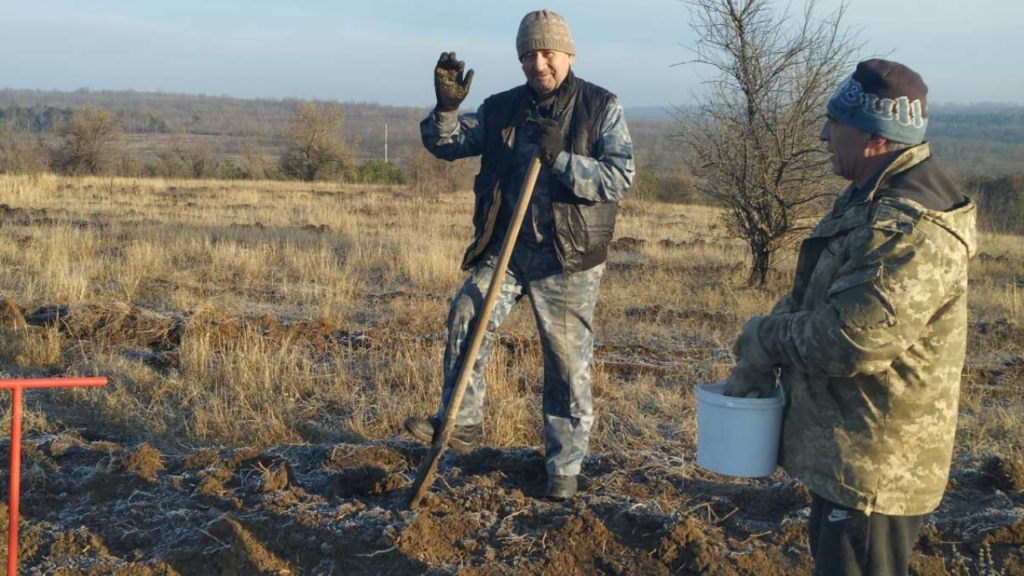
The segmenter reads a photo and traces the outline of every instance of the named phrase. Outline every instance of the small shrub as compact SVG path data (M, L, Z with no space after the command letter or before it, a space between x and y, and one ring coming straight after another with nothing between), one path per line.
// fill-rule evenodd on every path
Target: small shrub
M973 177L966 182L967 193L977 202L979 227L985 230L1002 233L1024 234L1024 219L1020 219L1024 211L1024 173L993 178L989 177Z
M374 184L402 184L406 183L406 176L404 172L393 164L385 162L381 160L370 160L362 163L359 167L354 170L350 176L350 180L355 183Z

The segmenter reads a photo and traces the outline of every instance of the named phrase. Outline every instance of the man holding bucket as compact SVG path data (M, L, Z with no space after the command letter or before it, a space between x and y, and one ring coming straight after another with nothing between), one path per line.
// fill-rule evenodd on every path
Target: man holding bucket
M620 105L613 94L572 74L576 48L565 19L553 12L544 10L528 13L522 20L515 42L526 84L487 98L474 114L458 115L458 108L468 92L473 75L453 53L443 53L435 69L436 107L421 124L422 142L433 155L449 161L481 154L481 170L475 181L474 240L465 253L463 267L471 273L452 303L449 316L440 416L451 397L484 296L495 272L497 257L510 223L528 167L537 152L543 164L481 347L458 412L449 445L462 453L475 447L483 418L484 370L497 328L515 303L526 294L531 301L540 334L544 361L543 411L548 497L559 500L573 497L594 418L589 378L594 340L592 321L600 282L616 218L617 202L631 185L634 172L632 145ZM438 416L409 418L404 425L412 436L429 443L441 424Z
M812 501L809 534L816 575L907 575L910 553L927 514L937 508L946 487L954 443L961 370L964 364L967 334L968 259L975 253L975 206L933 158L924 139L927 123L926 85L917 73L896 62L877 59L861 62L830 99L820 136L831 156L833 172L852 182L801 247L793 285L768 316L750 319L733 347L740 361L728 380L726 395L769 394L778 369L789 400L784 419L780 455L781 466L811 489Z

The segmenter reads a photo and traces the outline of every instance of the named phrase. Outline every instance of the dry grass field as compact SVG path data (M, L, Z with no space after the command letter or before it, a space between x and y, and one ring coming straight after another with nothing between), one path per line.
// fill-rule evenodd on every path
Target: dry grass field
M387 456L352 461L383 474L358 503L363 528L366 510L391 510L423 454L400 434L405 416L433 412L439 399L440 361L449 299L464 279L458 263L470 235L470 194L416 196L404 189L322 184L0 176L0 292L20 309L29 325L18 327L8 306L0 339L0 369L6 376L103 375L111 381L105 390L33 392L26 395L27 498L41 508L60 508L44 496L67 480L58 469L76 465L133 472L146 481L109 501L179 485L191 473L205 496L203 479L188 470L197 454L214 454L233 464L217 486L244 492L249 477L265 478L286 461L287 484L309 488L342 446L354 454L373 448L401 457L404 466L386 467ZM626 200L597 310L597 360L594 383L598 416L587 466L592 486L570 514L589 530L592 516L626 558L638 550L661 562L656 570L637 560L616 571L572 557L577 573L808 573L798 540L766 543L763 565L736 560L714 570L697 549L681 560L667 551L696 542L678 534L697 517L724 536L713 544L734 555L759 544L752 528L729 523L767 521L774 532L801 512L805 495L780 472L769 481L736 482L706 474L695 468L695 384L724 377L732 363L730 344L747 317L767 311L788 283L795 254L785 254L768 290L745 288L746 253L742 244L728 237L713 208ZM1021 574L1021 559L997 549L1012 540L984 540L996 528L1022 531L1021 467L1024 449L1024 246L1018 236L984 235L971 271L971 334L962 395L954 489L1011 499L978 503L971 546L955 519L966 512L956 504L932 520L933 552L915 564L918 574L974 574L994 545L1004 574ZM543 543L517 549L491 524L489 551L446 543L446 553L421 554L430 538L412 538L418 517L405 511L388 520L392 536L361 536L315 561L259 535L276 529L271 521L246 526L239 515L267 504L248 493L226 525L227 504L208 504L222 513L194 524L192 533L223 531L240 544L218 549L225 560L198 567L143 543L109 540L98 519L28 517L28 538L37 531L35 548L24 554L36 573L85 574L563 573ZM529 306L520 305L511 313L490 361L485 440L493 463L522 452L532 471L539 457L527 447L539 446L541 357ZM459 459L437 489L483 499L488 487L463 476L488 477L502 494L536 480L513 458L507 468ZM653 502L663 518L656 557L636 533L646 516L625 528L607 520L612 509L602 498L624 500L622 511ZM729 520L749 490L784 490L783 511ZM101 459L62 464L58 441ZM350 507L354 497L336 487L315 506ZM92 573L81 566L90 542L107 563ZM529 515L550 519L554 505L528 502ZM305 500L270 514L302 524L292 514ZM160 466L152 470L132 464L151 452ZM450 512L457 507L438 495L433 504ZM438 515L430 533L449 531ZM635 488L639 474L653 485L644 491ZM523 545L529 527L508 537ZM517 512L482 504L500 517ZM331 457L293 456L320 449ZM242 547L242 559L223 555ZM344 478L348 464L332 469ZM1005 510L997 522L988 510Z

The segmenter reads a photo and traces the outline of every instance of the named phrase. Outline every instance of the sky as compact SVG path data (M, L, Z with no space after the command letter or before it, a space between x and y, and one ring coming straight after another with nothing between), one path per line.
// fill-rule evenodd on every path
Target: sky
M701 70L690 64L672 66L690 59L693 37L686 4L678 0L550 0L544 4L511 0L0 0L0 87L70 91L78 88L175 92L239 97L324 99L426 107L433 104L432 70L441 51L454 51L477 73L466 106L478 105L486 96L524 82L514 48L519 19L530 10L547 8L565 15L577 45L576 74L616 92L626 107L686 105L701 89ZM1024 35L1018 31L1024 19L1024 0L851 0L846 22L858 29L866 47L863 56L885 55L917 69L929 85L930 102L1024 102ZM836 8L840 0L821 0L822 14ZM780 11L790 5L780 0Z

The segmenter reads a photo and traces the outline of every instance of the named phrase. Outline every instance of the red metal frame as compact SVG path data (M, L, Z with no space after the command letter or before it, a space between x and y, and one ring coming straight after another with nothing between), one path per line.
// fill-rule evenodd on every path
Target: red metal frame
M9 533L7 576L16 576L18 560L18 532L20 493L21 443L21 426L23 407L23 390L28 389L81 387L101 387L107 385L107 379L102 377L86 377L82 378L34 379L0 379L0 389L10 389L12 393L12 408L10 446Z

